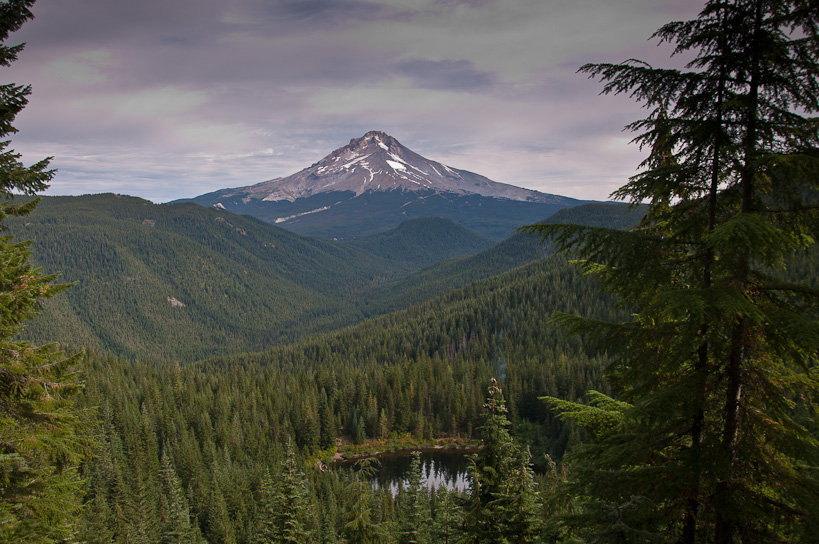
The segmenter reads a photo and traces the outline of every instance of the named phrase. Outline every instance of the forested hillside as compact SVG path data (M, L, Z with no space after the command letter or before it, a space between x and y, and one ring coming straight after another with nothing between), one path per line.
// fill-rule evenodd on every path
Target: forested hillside
M42 342L66 339L79 346L87 346L129 356L190 360L215 353L235 353L301 337L314 331L346 325L359 319L354 309L360 297L385 282L411 273L430 263L431 255L409 254L396 262L390 238L379 243L379 250L394 257L384 257L347 245L297 235L253 218L189 204L156 205L141 199L110 194L45 198L36 211L23 220L9 221L11 232L23 239L32 239L33 261L47 270L60 270L62 282L77 283L64 296L47 302L41 315L26 328L26 337ZM434 254L441 258L486 248L487 242L463 243L470 234L462 228L451 240L441 236ZM400 237L400 244L412 243L413 235ZM482 240L472 234L471 241Z
M493 243L445 219L413 220L398 229L348 244L300 236L253 218L192 204L156 205L138 198L109 194L77 197L47 197L28 217L7 222L13 235L32 240L33 261L44 269L61 271L61 281L76 284L62 296L46 301L39 317L27 325L23 337L40 342L61 341L127 356L161 360L191 361L206 356L256 350L359 322L366 317L384 314L531 261L545 254L536 236L524 241L520 236L465 261L459 256L483 251ZM616 225L626 208L617 205L606 212L604 220ZM438 268L423 268L450 258L457 259ZM583 221L583 210L573 216Z
M11 225L13 234L32 241L33 260L45 269L61 271L61 281L76 283L70 291L45 307L42 317L31 324L27 336L42 341L69 339L74 343L129 356L138 355L157 359L192 358L255 347L289 337L288 324L299 322L315 325L338 308L342 300L381 276L389 275L392 269L371 254L319 240L303 238L253 219L193 205L159 206L140 199L111 195L48 198L24 221Z
M610 298L598 296L594 282L582 277L562 258L549 258L454 292L422 305L347 329L260 353L216 358L190 365L166 367L91 354L86 369L85 403L99 407L101 442L99 461L88 466L92 507L86 514L86 536L103 534L119 543L139 538L157 542L169 527L161 522L171 503L184 501L199 529L213 542L223 541L220 535L231 534L236 542L251 542L260 521L259 498L265 470L275 474L287 442L304 457L331 455L340 439L355 445L373 439L407 445L443 436L477 440L489 379L501 377L515 433L534 455L534 461L545 468L544 452L559 460L566 448L580 436L551 416L537 397L546 394L573 400L582 398L586 389L608 390L601 377L606 360L586 353L579 339L565 336L547 321L552 311L572 311L600 319L616 318ZM310 469L310 528L324 538L344 533L350 507L343 477ZM384 495L378 500L387 511L375 514L398 523L392 496ZM171 487L164 479L172 472L179 481ZM451 530L460 530L453 517Z
M496 244L493 240L479 235L449 219L440 216L407 220L398 227L384 233L347 240L348 244L384 258L389 262L406 270L411 271L427 267L444 260L459 255L470 255L487 249Z
M581 435L550 416L537 397L546 394L576 401L589 388L607 390L601 378L605 360L587 355L578 338L565 337L547 322L552 310L577 311L602 319L613 317L610 299L598 297L592 282L577 275L563 258L548 258L539 238L520 234L473 257L448 261L423 271L411 285L421 286L422 301L451 289L453 279L462 286L477 278L488 278L413 307L333 333L327 333L257 353L224 355L182 366L173 362L190 321L166 330L154 341L165 362L159 365L130 359L134 351L111 349L90 351L84 364L82 404L94 412L95 460L85 466L87 510L79 526L87 542L156 542L180 531L218 541L252 542L266 516L260 513L266 472L278 473L287 441L299 460L329 457L341 443L349 454L359 447L425 444L443 437L472 444L480 437L482 407L490 379L501 376L515 432L542 468L547 466L546 452L558 459ZM110 321L97 324L110 334L121 331L116 312L132 317L153 306L138 297L123 305L130 294L177 289L160 316L173 326L172 312L195 306L192 284L224 296L261 292L274 276L284 293L314 297L323 312L339 312L338 299L366 308L367 294L380 297L385 310L403 305L408 288L397 284L389 290L361 286L368 266L396 276L388 261L414 267L411 250L403 260L394 250L429 242L427 224L441 232L440 221L415 221L397 232L361 241L370 251L299 237L252 219L192 206L154 206L142 200L110 195L76 199L45 199L38 213L15 226L36 240L32 249L47 248L52 266L74 271L80 283L68 289L84 295L99 290L99 303L118 301L105 311L94 306L84 311ZM306 506L311 534L344 535L349 510L345 477L310 471L311 496ZM623 206L606 206L586 211L608 225L629 224L633 219ZM458 532L465 512L453 502L444 531ZM438 252L475 238L449 222L456 243L439 245ZM214 289L212 281L245 278L235 291ZM384 531L397 531L399 513L386 511L384 515ZM277 256L276 250L305 259L282 262L264 254L264 247ZM347 292L333 300L335 282L347 282ZM585 220L581 209L563 216L563 220ZM259 322L260 304L243 309ZM237 311L228 296L221 312ZM208 344L201 340L191 346L206 351ZM341 262L351 256L363 256L360 262ZM296 301L282 297L277 303L294 305ZM85 337L68 335L75 343L84 343ZM248 328L246 321L236 320L234 327ZM324 273L327 262L338 274ZM397 499L381 494L385 505ZM444 501L456 501L442 490Z
M363 300L362 311L369 317L417 304L453 289L459 289L473 282L489 278L547 256L553 252L551 244L537 235L519 232L486 250L474 255L452 258L379 288ZM542 223L569 223L617 229L625 229L637 223L645 210L638 206L633 209L624 204L596 203L566 208L543 220Z

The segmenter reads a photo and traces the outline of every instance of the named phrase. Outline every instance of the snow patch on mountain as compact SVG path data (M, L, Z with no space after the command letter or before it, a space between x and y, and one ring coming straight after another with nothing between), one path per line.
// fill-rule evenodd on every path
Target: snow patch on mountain
M320 212L325 211L331 208L331 206L325 206L323 207L308 211L299 213L284 217L276 218L274 221L275 224L286 222L296 218Z
M541 202L554 202L555 196L496 182L474 173L456 169L425 158L400 144L396 139L382 132L372 131L359 138L352 139L348 145L334 151L311 166L293 175L234 190L233 194L248 200L258 199L269 202L288 201L330 192L351 192L358 196L365 192L386 191L408 191L413 193L432 191L437 194L477 195L511 200Z

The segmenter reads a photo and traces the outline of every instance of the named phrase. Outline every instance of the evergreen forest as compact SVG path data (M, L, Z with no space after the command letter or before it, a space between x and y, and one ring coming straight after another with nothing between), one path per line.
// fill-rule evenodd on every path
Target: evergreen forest
M15 117L27 105L28 85L0 84L0 537L0 542L104 544L421 543L782 543L819 541L819 430L816 407L819 379L819 293L815 240L819 232L819 33L819 5L809 0L708 0L695 20L667 23L652 36L691 61L682 69L655 68L641 61L583 65L579 71L602 83L602 93L625 94L645 107L646 117L627 126L647 156L638 171L612 197L621 201L568 208L497 243L446 219L413 219L395 229L343 242L297 235L253 218L191 204L158 205L122 194L40 197L56 174L48 158L27 166L11 147ZM427 487L421 450L451 449L469 457L468 488ZM0 65L13 63L24 46L5 43L33 14L35 0L5 0L0 6ZM411 451L409 471L396 488L376 485L380 451Z

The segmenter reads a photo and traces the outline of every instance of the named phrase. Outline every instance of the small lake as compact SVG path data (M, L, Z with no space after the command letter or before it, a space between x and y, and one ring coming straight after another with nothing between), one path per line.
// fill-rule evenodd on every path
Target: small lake
M421 449L417 450L404 450L373 455L381 463L373 482L376 487L390 489L392 493L396 495L400 481L406 484L414 451L419 451L422 471L422 482L425 482L428 489L437 489L443 486L449 490L466 491L469 487L471 479L468 471L469 463L468 456L475 450L463 449ZM355 460L349 460L333 465L338 468L350 468L354 466Z

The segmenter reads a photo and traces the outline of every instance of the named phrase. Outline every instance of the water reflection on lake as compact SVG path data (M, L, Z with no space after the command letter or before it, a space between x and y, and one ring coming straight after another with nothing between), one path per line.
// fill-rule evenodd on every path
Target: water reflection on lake
M420 454L422 478L428 489L437 489L444 486L449 490L466 491L469 487L471 479L468 472L470 451L459 450L422 449ZM406 486L411 463L413 450L402 451L379 454L375 456L381 464L373 481L375 486L390 489L393 494L397 493L399 482ZM335 466L342 468L351 468L356 461L344 461Z

